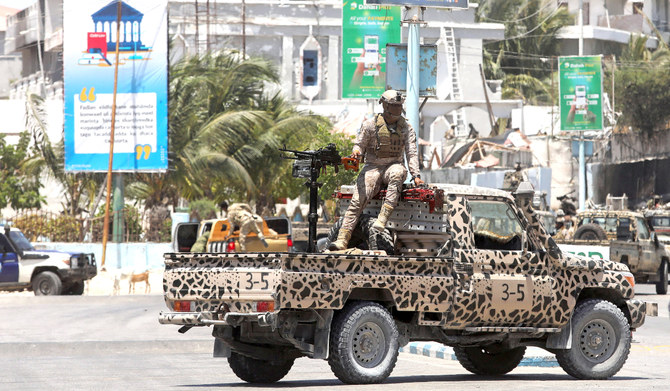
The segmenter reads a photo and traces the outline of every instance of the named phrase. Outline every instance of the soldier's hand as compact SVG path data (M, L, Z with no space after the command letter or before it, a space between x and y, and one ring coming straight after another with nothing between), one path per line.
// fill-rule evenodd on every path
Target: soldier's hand
M356 149L352 152L351 157L359 160L360 160L361 152L357 149Z
M425 183L421 178L417 177L415 179L414 177L414 182L416 186L419 186Z

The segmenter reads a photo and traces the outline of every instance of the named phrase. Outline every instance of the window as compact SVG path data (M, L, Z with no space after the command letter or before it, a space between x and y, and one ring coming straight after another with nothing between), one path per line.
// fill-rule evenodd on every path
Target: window
M318 81L318 50L303 50L303 86L316 86Z
M636 219L638 240L648 240L650 237L650 233L645 220L643 218L637 217Z
M468 200L472 210L474 236L475 234L475 246L480 249L511 250L521 250L521 245L522 227L513 210L507 203L500 201Z

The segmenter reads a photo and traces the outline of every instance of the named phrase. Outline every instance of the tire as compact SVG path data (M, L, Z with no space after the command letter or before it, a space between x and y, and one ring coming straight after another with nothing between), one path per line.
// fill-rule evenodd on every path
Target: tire
M62 291L62 283L59 277L55 273L48 271L44 271L34 276L32 283L33 290L35 295L38 296L61 295Z
M603 228L596 224L584 224L576 230L574 235L574 239L581 240L607 240L607 235Z
M86 284L82 281L78 281L71 284L68 289L67 292L68 295L82 295L84 291L85 285Z
M395 248L392 235L387 228L382 233L372 229L372 226L377 219L368 215L362 215L359 219L348 245L349 248L357 248L365 250L383 250L389 255L395 254ZM332 226L328 236L328 242L324 248L328 248L328 245L336 240L343 221L343 216Z
M459 362L465 369L474 374L488 376L496 376L503 375L511 371L517 367L523 358L526 348L527 347L524 346L502 351L491 351L485 347L454 347L454 352Z
M398 355L398 338L399 334L394 320L386 309L377 303L365 301L349 302L340 312L335 315L331 329L330 344L329 364L336 377L346 384L363 384L380 383L390 375L396 363Z
M668 265L667 260L663 259L661 263L659 270L659 280L656 284L656 293L664 295L667 294L668 288Z
M290 370L294 362L294 359L277 361L271 361L255 359L232 351L228 361L231 368L237 377L249 383L273 383L282 379Z
M556 356L559 364L565 372L576 378L586 380L602 380L613 376L619 371L627 359L630 350L631 340L630 326L625 316L621 310L610 302L598 299L591 299L582 302L577 305L574 311L571 323L573 340L571 349L557 351Z

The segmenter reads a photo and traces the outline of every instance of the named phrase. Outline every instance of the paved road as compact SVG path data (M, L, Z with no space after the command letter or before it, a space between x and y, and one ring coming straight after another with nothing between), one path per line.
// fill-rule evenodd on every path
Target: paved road
M254 387L239 381L230 370L225 359L211 358L212 341L209 329L194 329L183 335L176 332L177 326L162 326L157 323L157 314L164 306L161 295L102 297L40 297L0 295L0 390L203 390L244 387L248 389L293 388L304 390L324 390L336 387L341 390L380 389L380 385L360 386L343 385L336 379L325 361L319 360L299 359L284 380L272 387ZM628 361L621 372L611 381L575 381L558 368L519 367L505 377L489 378L470 375L455 361L437 359L402 353L392 375L383 386L385 390L416 390L439 389L478 390L501 386L508 389L553 390L639 390L668 389L670 349L670 321L667 308L670 297L653 295L653 286L639 285L638 296L646 300L659 302L661 317L648 319L647 324L634 334L634 344Z

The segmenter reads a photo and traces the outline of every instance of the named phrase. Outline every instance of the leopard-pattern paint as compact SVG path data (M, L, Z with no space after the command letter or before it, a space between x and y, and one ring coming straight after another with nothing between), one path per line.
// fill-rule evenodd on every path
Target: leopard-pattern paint
M372 256L344 254L316 254L264 253L199 255L185 254L166 254L166 268L164 276L164 289L169 308L177 300L195 300L195 312L253 312L252 301L274 299L277 309L341 309L354 289L372 288L387 291L397 310L444 313L442 327L456 329L468 327L531 326L540 328L561 327L567 323L581 291L586 288L608 288L618 292L624 300L633 298L633 288L623 276L627 269L624 265L559 253L551 255L545 250L553 245L551 239L533 214L532 207L525 204L516 209L521 221L526 221L529 240L537 251L478 250L474 248L474 233L467 198L495 199L514 204L514 199L504 192L487 190L475 192L476 188L450 185L445 211L448 215L449 236L454 243L452 252L443 257ZM527 305L517 308L494 297L493 286L501 281L521 281L529 281ZM266 289L246 290L242 288L249 270L276 276ZM627 300L632 324L641 324L644 318L643 305Z

